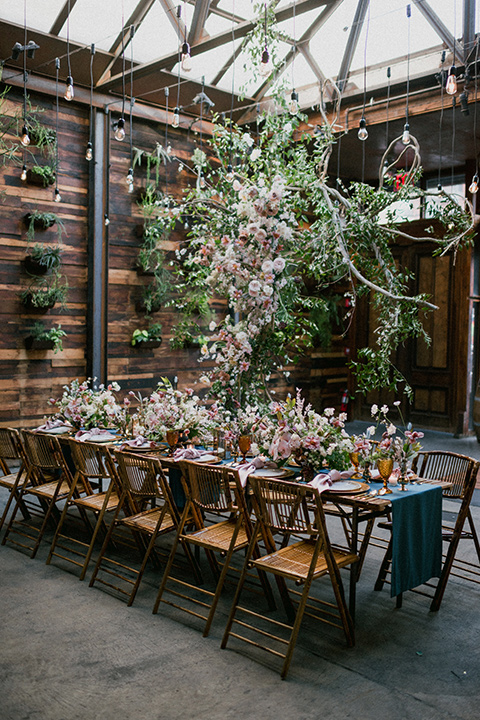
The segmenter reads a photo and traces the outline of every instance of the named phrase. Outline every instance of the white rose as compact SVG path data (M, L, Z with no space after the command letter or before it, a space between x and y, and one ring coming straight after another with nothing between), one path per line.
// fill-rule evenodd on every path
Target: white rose
M216 328L216 322L212 320L209 325L209 330L212 332L214 332Z
M285 267L285 260L281 257L276 257L272 264L273 270L277 273L279 273L283 271Z
M378 411L378 405L374 404L371 407L371 415L373 416L377 415Z
M273 293L273 289L271 285L266 285L266 283L263 287L263 294L268 297L270 297Z
M253 146L254 140L250 134L248 133L244 133L242 137L243 142L249 147Z
M251 156L251 160L255 162L257 160L258 160L261 155L261 149L257 147L255 147L252 151Z
M263 261L261 268L264 273L271 273L272 269L273 269L274 265L272 261L267 259Z
M233 189L235 192L239 192L242 188L242 186L238 179L235 179L232 185Z
M259 281L255 280L254 280L250 282L248 289L249 294L253 297L257 297L259 294L261 289L261 285Z

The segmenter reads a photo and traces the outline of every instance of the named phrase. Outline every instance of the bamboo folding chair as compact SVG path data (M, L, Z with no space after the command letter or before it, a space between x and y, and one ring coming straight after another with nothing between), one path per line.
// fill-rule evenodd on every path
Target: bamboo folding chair
M152 613L157 613L161 601L204 621L203 637L208 635L223 587L233 554L247 547L251 531L243 491L237 470L224 466L215 466L187 461L180 461L180 466L186 502ZM197 548L204 548L212 572L217 581L214 592L175 577L172 573L172 567L179 542L185 550L190 544ZM216 552L222 556L223 562L221 570L215 556ZM193 522L193 530L186 527L191 518ZM183 605L178 603L185 601Z
M26 467L25 480L22 484L9 522L2 542L3 546L8 539L13 544L31 551L31 558L35 557L49 521L54 523L57 502L65 500L69 495L72 483L72 478L63 456L57 437L25 430L22 433ZM44 515L40 528L26 521L14 522L18 511L31 495L39 501L39 510ZM34 544L23 543L10 537L11 533L21 536Z
M178 526L179 516L160 462L157 458L131 453L115 451L121 494L114 517L104 541L90 583L91 587L97 582L114 589L128 597L127 605L131 606L137 593L149 558L157 568L161 564L154 546L158 536L175 531ZM120 528L127 528L132 534L136 545L142 557L140 568L134 567L112 557L107 557L106 552L110 545L114 531ZM119 579L127 584L128 590L107 580L105 576ZM194 559L188 554L189 561L194 565Z
M12 501L19 498L19 489L25 480L26 476L24 453L20 436L18 430L11 428L0 428L0 469L2 473L0 477L0 486L8 489L9 495L3 513L0 519L0 531L3 526L8 514ZM25 520L30 519L30 513L23 499L18 506ZM14 471L12 461L20 466Z
M451 482L452 486L443 490L443 498L460 501L454 522L442 520L442 540L448 543L447 551L443 556L441 575L436 585L425 583L427 587L434 588L435 592L430 607L431 612L439 610L450 574L480 584L480 545L470 509L470 505L480 466L480 462L467 456L445 451L420 452L412 467L421 479L425 479ZM375 584L375 590L381 590L386 582L390 569L392 554L392 542L391 537ZM460 540L472 540L479 563L474 564L456 557ZM402 605L402 595L397 598L397 608ZM428 593L415 589L415 592L431 597ZM385 523L381 526L392 528Z
M358 561L358 557L347 549L331 546L327 531L321 498L317 490L307 485L250 477L256 522L221 644L222 649L226 647L229 637L234 637L283 659L281 674L282 680L286 678L304 614L344 630L348 646L354 646L354 627L346 603L339 569ZM284 623L240 605L239 602L248 568L252 566L258 570L276 576L290 624ZM313 581L325 576L329 576L335 602L326 602L310 595ZM255 559L253 552L260 534L263 538L266 552ZM299 592L287 587L286 581L292 581L297 585L303 585L303 591ZM252 639L258 635L265 642L272 641L268 646ZM273 633L283 631L287 634L286 638ZM282 538L278 546L274 537L278 535ZM293 537L300 535L301 539L291 542ZM265 630L273 625L272 632ZM239 612L242 619L236 617Z
M50 548L46 563L49 564L54 556L80 567L80 580L84 579L95 545L98 534L102 529L106 536L105 515L115 511L119 502L119 482L114 461L107 446L69 439L69 446L75 470L73 481ZM96 519L94 527L90 526L91 537L88 543L78 539L72 531L67 534L61 532L72 507L84 512L89 511L93 513ZM108 482L106 491L101 490L103 481ZM58 548L65 552L59 554ZM79 495L79 488L84 495Z

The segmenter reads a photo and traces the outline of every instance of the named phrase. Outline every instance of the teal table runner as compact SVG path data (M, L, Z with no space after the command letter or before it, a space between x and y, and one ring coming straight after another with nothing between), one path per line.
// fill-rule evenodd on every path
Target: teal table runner
M406 493L394 487L392 493L388 497L392 504L392 554L391 577L391 597L396 596L407 590L414 588L431 579L440 575L442 560L442 534L441 530L442 510L442 488L437 486L408 484Z

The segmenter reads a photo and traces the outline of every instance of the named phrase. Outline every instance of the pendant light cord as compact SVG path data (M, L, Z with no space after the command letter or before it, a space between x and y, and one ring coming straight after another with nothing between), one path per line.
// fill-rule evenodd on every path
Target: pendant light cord
M93 130L93 86L94 82L93 75L93 64L95 52L95 44L91 45L90 70L90 101L89 124L89 143L92 144Z
M56 106L55 136L55 195L58 196L58 178L59 164L58 143L58 139L59 125L58 121L59 115L59 91L58 89L59 79L60 61L58 57L55 59L56 77L55 84Z
M69 31L70 17L70 0L68 0L67 5L67 63L68 75L70 78L71 74L70 53L70 35Z
M232 129L235 90L235 65L236 61L235 38L235 24L233 18L235 14L235 0L233 0L231 33L232 39L232 48L233 52L232 59L232 73L231 96L231 100L229 120L229 164L232 165L233 141L233 127Z
M441 107L439 121L439 156L438 179L438 189L441 189L441 175L443 158L442 137L443 126L444 106L444 84L443 65L445 61L445 51L443 51L442 56L441 85Z

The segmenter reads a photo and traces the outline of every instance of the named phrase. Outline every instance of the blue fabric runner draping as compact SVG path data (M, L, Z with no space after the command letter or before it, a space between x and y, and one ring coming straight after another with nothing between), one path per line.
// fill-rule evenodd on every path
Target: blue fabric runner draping
M392 504L392 554L391 577L391 597L396 596L405 591L416 587L440 575L442 562L442 534L441 530L442 510L442 488L438 486L408 484L406 492L391 487L393 492L388 497Z

